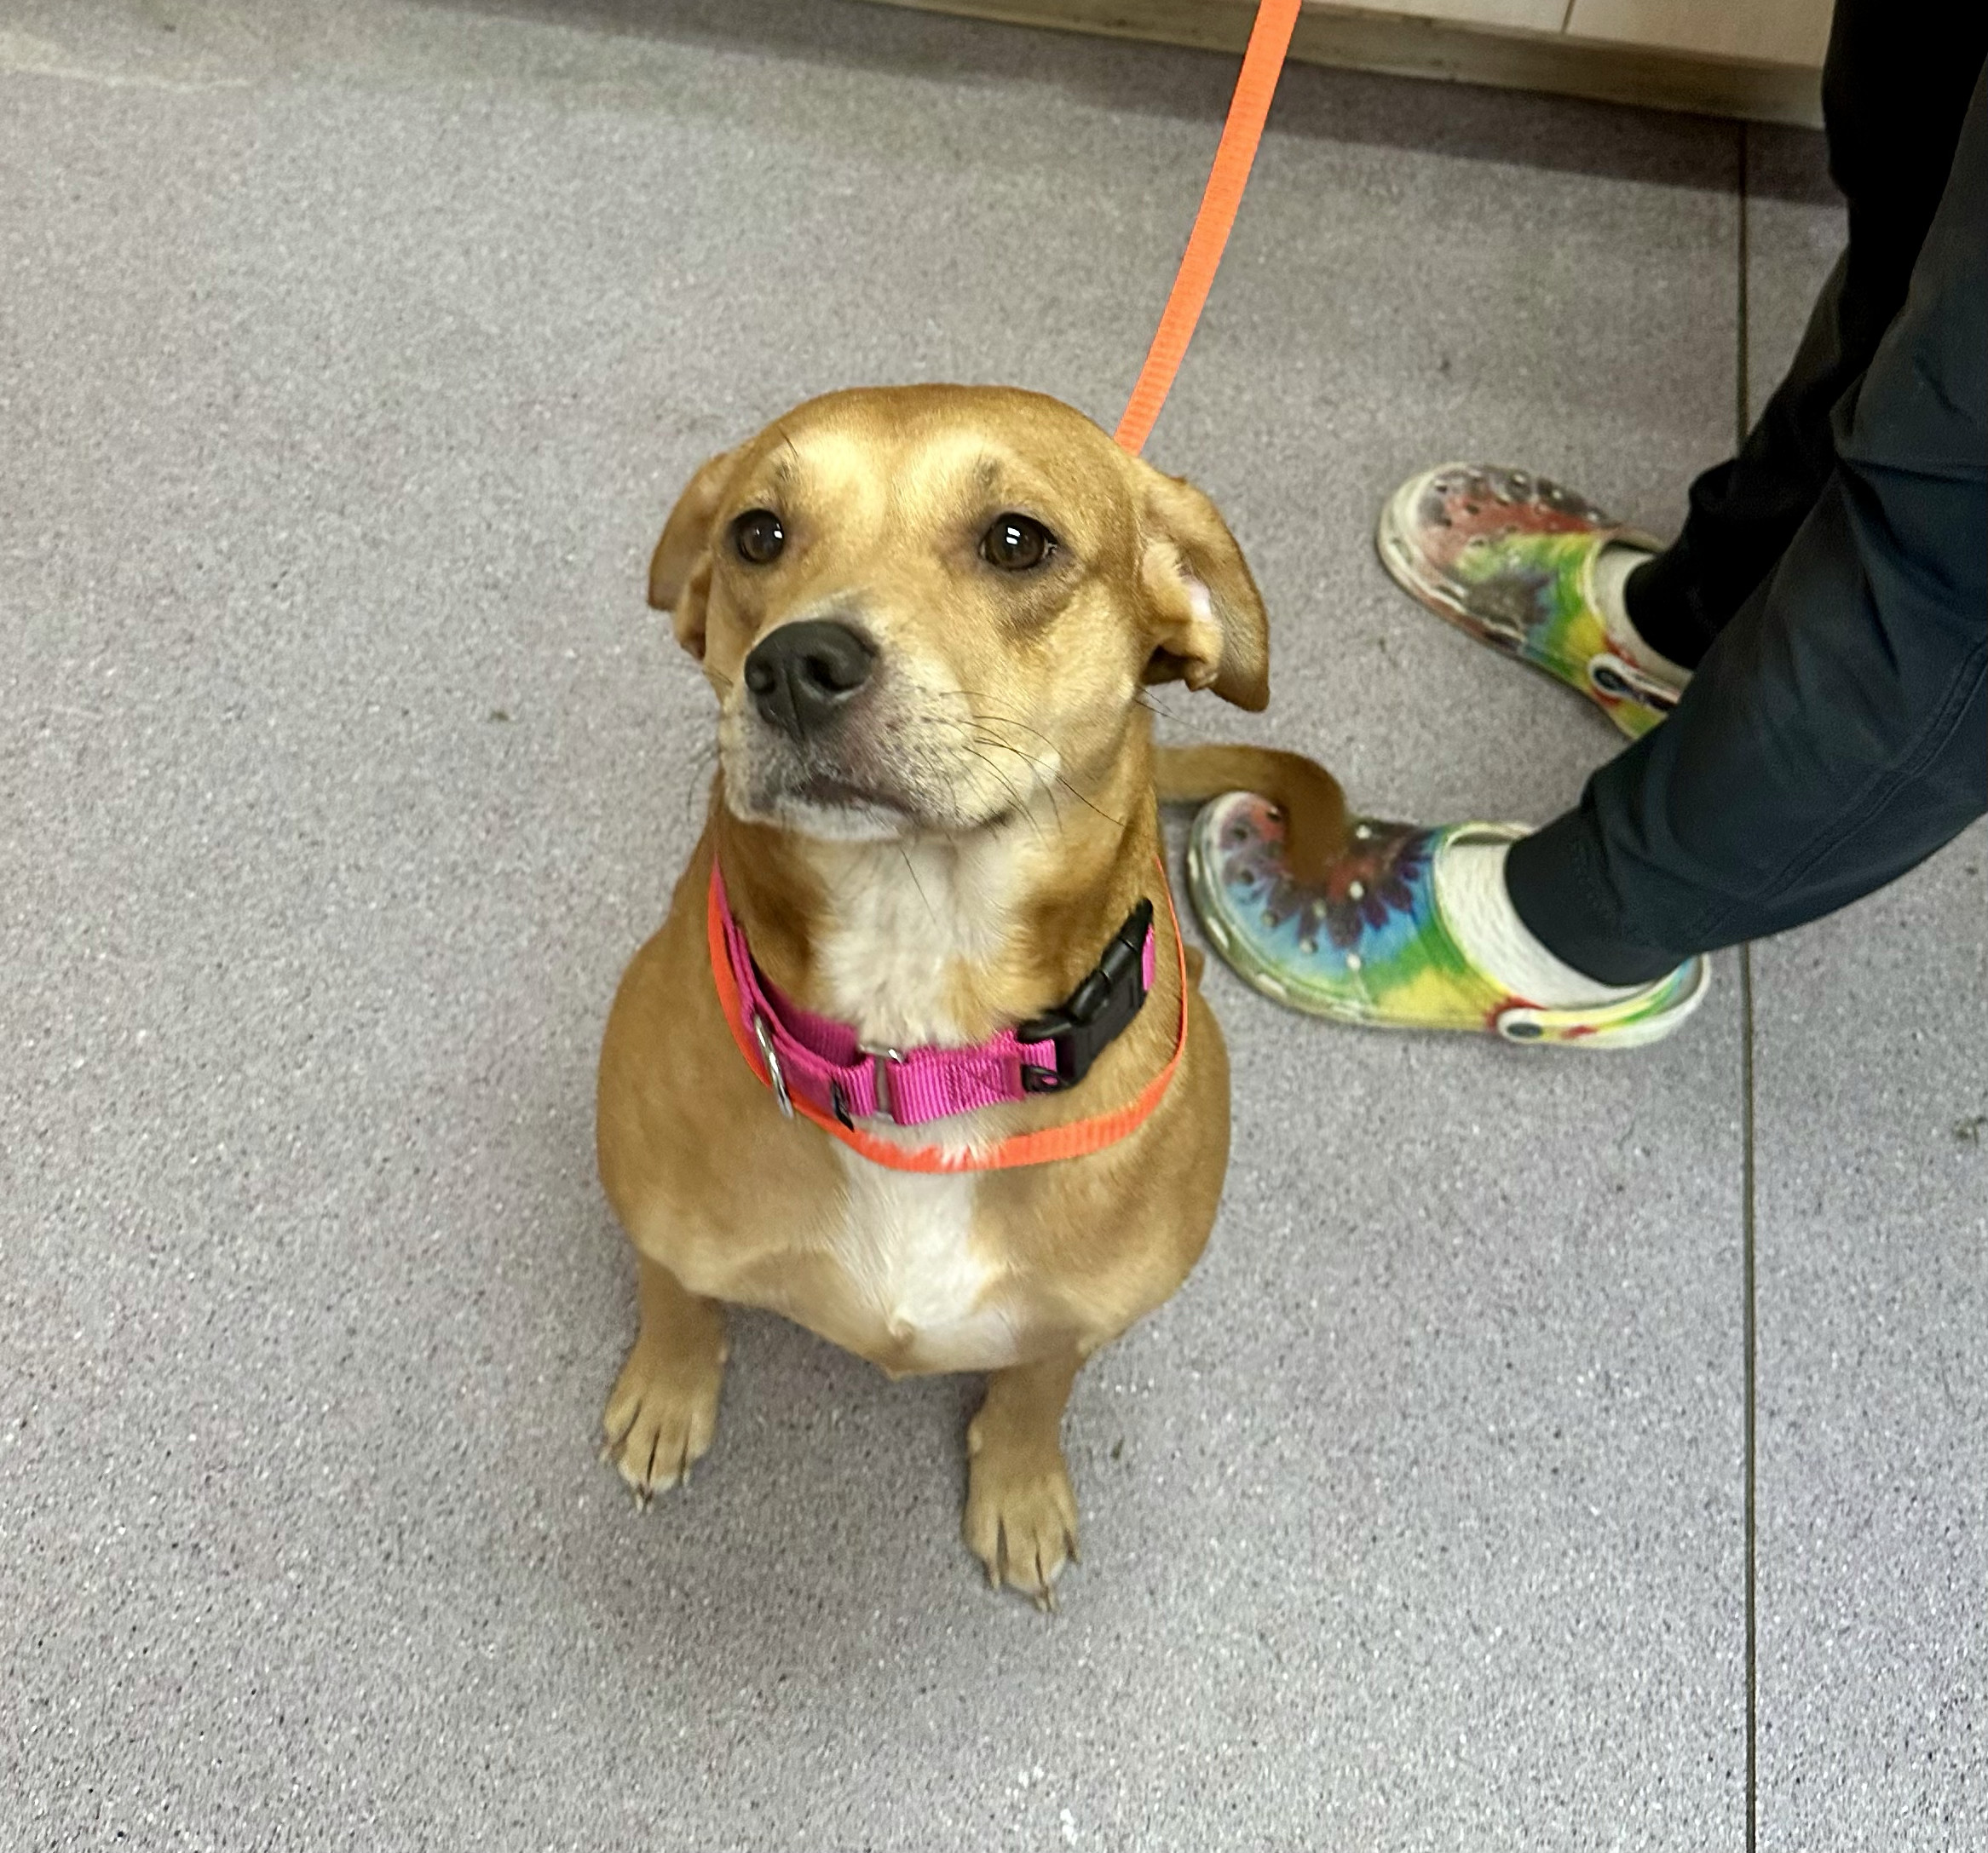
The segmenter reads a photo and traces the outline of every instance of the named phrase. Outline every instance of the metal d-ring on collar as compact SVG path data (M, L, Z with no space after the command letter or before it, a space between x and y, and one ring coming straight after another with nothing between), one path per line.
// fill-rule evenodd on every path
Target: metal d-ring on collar
M890 1066L902 1064L906 1059L902 1050L894 1047L864 1043L858 1044L859 1051L871 1058L874 1088L874 1110L876 1114L894 1118L889 1076Z
M792 1101L778 1056L773 1035L764 1015L755 1011L751 1019L752 1030L773 1087L781 1112L789 1119L794 1117Z

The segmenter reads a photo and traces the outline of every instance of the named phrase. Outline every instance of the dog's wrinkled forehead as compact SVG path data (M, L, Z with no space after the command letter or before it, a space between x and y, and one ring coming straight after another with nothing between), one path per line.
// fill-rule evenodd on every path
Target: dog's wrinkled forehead
M1094 426L1063 408L986 408L969 400L907 416L888 400L851 397L804 406L760 436L742 460L717 516L721 523L763 504L781 515L795 545L843 543L890 552L945 540L958 528L977 544L988 519L1012 509L1052 527L1062 544L1086 555L1128 538L1134 516L1121 463Z
M1126 453L1081 412L1044 396L1010 388L927 386L838 391L798 407L738 448L708 459L680 495L651 558L648 596L722 692L764 633L785 623L833 619L850 624L879 659L900 649L970 674L998 659L1019 674L1082 676L1097 697L1129 699L1137 682L1182 679L1252 709L1267 699L1267 638L1263 603L1232 535L1205 494Z

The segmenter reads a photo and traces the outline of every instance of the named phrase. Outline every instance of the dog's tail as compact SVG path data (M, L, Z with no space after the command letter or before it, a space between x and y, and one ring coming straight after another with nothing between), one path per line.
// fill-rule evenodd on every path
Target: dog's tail
M1285 820L1284 860L1293 877L1306 885L1321 885L1327 869L1345 851L1351 828L1344 794L1334 777L1312 760L1293 753L1239 744L1161 748L1156 754L1155 786L1161 802L1200 802L1233 791L1253 791L1272 802Z

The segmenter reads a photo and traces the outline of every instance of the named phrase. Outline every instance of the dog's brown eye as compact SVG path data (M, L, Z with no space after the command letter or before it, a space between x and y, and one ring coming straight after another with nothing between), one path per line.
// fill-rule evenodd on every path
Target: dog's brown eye
M980 550L983 557L991 564L1005 571L1023 572L1040 565L1055 550L1056 540L1041 524L1025 515L1009 512L998 516L983 535Z
M784 549L786 536L779 517L770 509L755 509L740 515L732 524L732 541L735 551L741 559L753 565L765 565L775 560Z

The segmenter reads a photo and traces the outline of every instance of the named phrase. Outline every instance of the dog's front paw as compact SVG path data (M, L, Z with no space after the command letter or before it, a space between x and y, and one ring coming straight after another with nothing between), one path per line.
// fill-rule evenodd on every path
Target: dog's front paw
M646 1504L654 1493L689 1480L691 1465L709 1449L714 1435L725 1354L723 1342L679 1349L644 1334L632 1347L603 1411L603 1459L612 1459L640 1503Z
M1046 1612L1055 1608L1054 1585L1067 1563L1077 1561L1077 1509L1073 1488L1059 1449L1000 1446L992 1436L982 1436L978 1420L969 1432L969 1488L963 1529L965 1542L985 1565L990 1587L1011 1586L1032 1598Z

